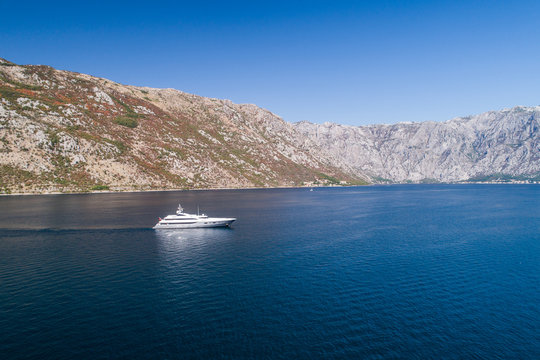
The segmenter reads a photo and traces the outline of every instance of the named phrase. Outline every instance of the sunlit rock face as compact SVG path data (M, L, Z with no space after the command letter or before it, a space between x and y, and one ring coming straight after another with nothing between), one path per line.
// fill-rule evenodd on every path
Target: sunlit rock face
M47 66L19 65L0 59L0 192L86 191L96 189L130 190L196 188L296 186L314 183L361 183L362 176L356 172L348 171L347 166L307 140L289 123L267 110L248 104L234 104L230 101L200 97L171 89L157 89L128 86L83 74L57 70Z

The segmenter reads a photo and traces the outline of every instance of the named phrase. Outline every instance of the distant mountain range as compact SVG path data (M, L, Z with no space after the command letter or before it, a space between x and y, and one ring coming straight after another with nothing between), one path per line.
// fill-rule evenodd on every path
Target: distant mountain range
M229 101L202 97L171 89L159 89L122 85L109 80L39 65L18 65L0 58L0 192L22 193L62 191L175 189L299 186L358 184L373 182L439 182L498 179L538 179L540 171L539 108L521 107L438 123L421 123L354 127L327 123L320 125L304 122L292 124L266 110L250 104L234 104Z
M390 182L445 182L507 180L540 180L540 140L539 131L540 107L515 107L511 109L487 112L479 115L455 119L444 122L400 123L392 125L376 125L356 127L327 123L320 125L303 122L295 124L295 129L301 133L306 139L326 149L327 153L338 157L353 169L353 173L362 174L375 181Z

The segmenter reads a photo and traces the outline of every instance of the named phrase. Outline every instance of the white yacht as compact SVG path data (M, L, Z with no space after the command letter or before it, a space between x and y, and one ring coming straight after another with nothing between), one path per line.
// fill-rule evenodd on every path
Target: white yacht
M152 229L170 229L193 228L222 227L229 227L237 218L217 218L209 217L204 214L192 214L184 213L182 206L179 204L178 208L175 215L167 215L164 219L159 218L159 222Z

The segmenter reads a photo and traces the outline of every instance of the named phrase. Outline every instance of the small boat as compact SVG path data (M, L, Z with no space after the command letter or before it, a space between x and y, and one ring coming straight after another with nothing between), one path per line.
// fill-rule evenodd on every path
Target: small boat
M158 223L152 229L171 229L194 228L228 227L237 219L235 218L221 218L209 217L204 214L191 214L185 213L180 203L175 215L168 215L162 219L160 217Z

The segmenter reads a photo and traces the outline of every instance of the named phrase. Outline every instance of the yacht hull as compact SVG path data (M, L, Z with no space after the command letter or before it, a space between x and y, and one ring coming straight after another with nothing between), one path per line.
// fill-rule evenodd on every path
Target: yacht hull
M175 229L198 228L209 228L224 227L228 227L237 219L228 219L218 220L208 219L206 220L202 220L196 221L192 223L173 223L161 221L156 224L152 229L160 229L158 230L167 229Z

